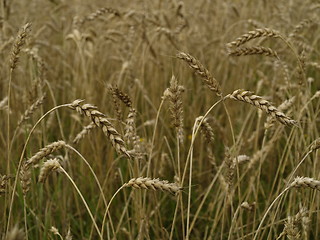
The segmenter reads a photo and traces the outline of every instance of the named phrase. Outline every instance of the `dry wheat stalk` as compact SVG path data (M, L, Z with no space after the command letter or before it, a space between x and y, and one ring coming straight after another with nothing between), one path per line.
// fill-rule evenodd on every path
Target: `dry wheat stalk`
M87 135L95 128L98 126L95 123L91 122L91 123L84 127L81 132L79 132L76 136L73 141L74 144L77 144Z
M43 96L36 100L37 101L33 103L24 113L21 117L18 123L18 127L21 126L22 123L30 118L31 114L32 116L33 114L43 103L45 96L44 94Z
M276 119L281 123L285 125L295 125L296 121L288 117L282 112L280 111L269 102L261 97L256 95L252 92L240 89L236 90L231 94L226 96L232 99L248 103L259 108L269 114Z
M129 182L124 184L124 187L131 187L139 189L148 189L165 191L170 192L170 193L175 195L180 191L183 189L180 187L175 183L170 183L166 180L153 179L145 177L146 178L140 177L138 178L134 178L129 181Z
M97 126L101 128L105 135L107 136L118 153L121 153L125 155L129 158L130 158L130 156L120 135L110 122L108 120L104 114L97 110L97 107L93 105L89 104L85 104L81 105L82 101L84 100L76 100L71 104L70 108L76 110L78 113L86 115L86 116L91 118L91 119Z
M197 119L197 120L199 123L202 119L202 122L200 126L200 130L203 135L204 136L207 143L213 143L214 139L214 133L212 128L209 123L208 124L207 118L204 118L203 120L203 116L199 116Z
M50 174L52 172L60 168L61 165L60 164L57 158L53 159L50 159L45 162L44 163L40 170L39 179L38 181L42 183L44 183L47 178Z
M315 189L320 191L320 181L312 178L306 177L301 177L297 176L289 186L291 189L292 187L299 188L301 187L306 188L310 188Z
M30 168L28 168L26 163L23 163L23 164L21 168L19 178L20 176L20 181L23 194L25 195L29 192L30 188L31 180L31 172Z
M280 37L280 34L276 31L269 28L259 28L242 35L242 36L236 39L236 40L229 43L227 45L228 48L237 47L253 39L263 37L271 37L276 38Z
M11 52L10 65L11 70L15 69L19 56L19 54L22 48L25 43L27 36L28 32L30 31L31 25L32 24L28 23L24 25L18 34L18 35L15 41Z
M183 142L184 135L183 126L183 115L182 98L182 94L184 91L184 87L180 85L178 85L177 79L173 75L170 82L170 86L166 91L165 90L164 97L169 99L170 105L170 109L172 121L172 125L175 129L178 137L181 142Z
M65 147L68 145L63 141L56 141L58 142L54 142L41 149L34 155L29 159L26 162L26 167L30 167L31 164L34 164L32 165L39 163L40 160L45 157L57 150L63 147Z
M222 95L220 85L218 82L204 66L195 58L189 54L183 52L180 52L177 54L177 58L184 60L189 66L191 68L198 74L201 76L204 82L208 87L211 91L215 92L218 96L221 96Z
M256 46L252 47L241 47L234 49L228 49L228 55L235 56L254 55L263 55L277 58L278 60L279 58L277 52L273 50L270 48L268 48L260 46Z

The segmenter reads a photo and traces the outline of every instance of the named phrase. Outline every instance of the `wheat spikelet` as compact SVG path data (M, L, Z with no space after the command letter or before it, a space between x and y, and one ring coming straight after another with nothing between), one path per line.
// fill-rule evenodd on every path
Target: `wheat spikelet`
M3 98L0 102L0 110L2 110L6 108L7 107L8 97Z
M320 148L320 138L319 138L315 140L311 145L310 149L311 151L315 151Z
M136 110L134 108L130 108L128 115L126 120L125 133L124 137L128 143L133 142L136 135L135 121L136 115Z
M233 164L236 166L237 163L239 165L250 161L251 159L249 156L245 155L239 155L233 159Z
M232 56L236 56L253 55L263 55L277 58L278 60L279 58L277 52L273 50L270 48L268 48L260 46L255 46L253 47L241 47L234 49L228 49L228 54Z
M119 11L115 9L111 8L100 8L94 12L82 18L77 18L79 17L74 18L74 22L75 26L80 27L85 23L88 22L93 21L99 17L107 13L109 13L119 17L120 15Z
M63 147L65 147L68 145L63 141L56 141L58 142L54 142L41 149L34 155L29 159L28 159L26 163L26 167L29 167L32 163L33 165L39 163L40 160L45 157L57 150Z
M19 56L19 54L24 44L27 37L28 32L30 29L32 24L28 23L24 25L20 31L15 41L11 52L10 65L11 70L15 69Z
M97 110L97 107L93 105L89 104L85 104L81 105L81 104L83 100L75 100L70 106L70 108L76 110L78 113L86 115L86 116L91 118L92 122L94 122L97 126L101 128L105 135L107 136L118 153L121 153L125 155L129 158L130 158L130 156L120 135L110 122L108 120L105 116L104 114Z
M283 231L285 233L289 240L300 240L301 238L301 237L298 225L300 223L293 217L289 216L286 222L285 223L285 227Z
M19 178L20 176L20 181L23 194L25 195L29 192L30 188L31 180L31 172L30 168L28 168L26 163L23 163L23 164L21 168Z
M240 204L241 208L245 209L249 211L252 211L254 208L256 204L255 202L254 202L250 204L246 201Z
M207 143L213 143L214 139L214 133L212 128L209 123L208 124L207 118L204 118L203 120L203 116L199 116L197 119L197 120L199 123L202 119L202 122L200 126L200 130L203 135L204 136Z
M285 112L292 107L295 102L296 98L294 95L292 98L286 100L278 106L278 110L280 111ZM265 128L267 129L273 126L274 120L274 118L270 117L269 115L268 117L265 124L264 125Z
M2 175L1 177L0 175L0 197L1 195L6 193L6 189L8 182L10 178L10 177L6 175Z
M112 92L115 96L116 97L124 103L128 108L132 108L132 101L129 95L128 95L122 91L116 86L118 85L116 85L112 87L109 87Z
M84 127L81 132L79 132L76 136L73 141L74 144L77 144L87 135L95 128L98 126L95 123L91 122L91 123Z
M44 183L47 178L50 174L52 172L60 168L61 165L60 164L57 158L53 159L50 159L45 162L44 163L40 170L39 179L38 181L42 183Z
M179 187L176 183L170 183L166 180L163 180L139 177L140 178L135 178L131 179L128 183L124 184L124 187L131 187L139 189L145 189L158 190L170 192L170 193L175 195L183 188Z
M172 121L172 125L175 129L177 135L181 142L183 142L184 135L183 128L183 115L182 100L182 96L181 96L184 91L184 87L178 84L177 80L176 80L175 76L172 76L170 83L170 87L166 90L164 94L168 99L170 103L170 109Z
M204 82L208 87L211 91L215 92L218 96L221 96L222 95L220 86L218 82L204 66L195 58L189 54L183 52L179 52L177 55L177 58L184 60L189 66L191 68L198 74L201 76Z
M32 116L33 114L43 103L45 96L44 94L42 97L41 97L28 108L21 117L18 123L18 127L21 126L22 123L30 118L31 114Z
M242 36L236 39L236 40L229 43L227 45L228 48L234 47L238 47L251 40L256 38L265 37L271 37L275 38L280 37L280 34L276 31L269 28L259 28L242 35Z
M281 123L285 125L295 125L296 121L288 117L282 112L280 111L269 102L261 97L256 95L252 92L240 89L237 90L236 90L231 94L227 96L232 99L248 103L259 108L269 114L276 119Z
M289 38L293 38L303 29L311 25L314 22L310 19L305 19L303 20L298 24L294 27L293 31L289 34Z
M297 176L289 186L291 189L292 187L299 188L301 187L306 188L310 188L315 189L320 191L320 181L312 178L306 177L301 177Z

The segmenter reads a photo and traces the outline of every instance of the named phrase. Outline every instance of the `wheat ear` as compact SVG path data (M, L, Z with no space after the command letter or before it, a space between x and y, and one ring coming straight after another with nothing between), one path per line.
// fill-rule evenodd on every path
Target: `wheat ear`
M153 179L145 177L138 177L140 178L135 178L131 179L128 183L124 184L124 187L132 187L138 189L145 189L158 190L170 192L170 193L175 195L180 191L183 189L177 185L179 184L174 183L170 183L166 180Z
M81 105L81 104L83 100L76 100L71 104L70 108L76 110L78 113L86 115L86 116L91 118L92 122L94 122L97 126L101 128L104 133L109 139L111 143L118 153L121 153L125 155L129 158L130 158L130 156L126 148L123 140L120 135L114 127L108 120L104 114L97 110L97 107L93 105L89 104L85 104Z
M238 89L233 92L233 93L226 96L232 99L248 103L259 108L267 113L273 117L281 123L285 125L295 125L297 122L288 117L282 112L280 111L269 102L261 97L256 95L252 92L240 89Z
M177 55L177 58L184 60L189 66L191 68L199 75L201 76L204 82L208 87L211 91L215 92L218 96L222 96L220 84L218 82L211 74L201 63L199 63L201 62L191 55L187 53L181 52L180 51Z
M93 129L97 127L95 123L91 122L91 123L84 127L81 132L79 132L76 136L73 141L74 144L78 144L84 137L90 133Z
M41 168L39 176L39 182L44 183L47 178L50 174L52 172L60 168L61 166L57 158L53 159L50 159L45 162Z
M255 55L263 55L277 58L278 60L279 58L277 52L273 50L270 48L268 48L260 46L255 46L253 47L242 47L234 49L228 49L228 54L232 56L236 56Z
M280 37L280 34L276 31L272 29L268 28L261 28L251 31L247 32L249 33L244 34L235 40L227 44L228 49L229 48L234 47L238 47L251 40L256 38L265 37L271 37L276 38Z

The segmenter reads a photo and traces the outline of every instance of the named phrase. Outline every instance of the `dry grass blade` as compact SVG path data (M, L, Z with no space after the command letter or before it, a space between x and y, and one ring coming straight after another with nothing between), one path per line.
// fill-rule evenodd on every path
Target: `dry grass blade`
M280 34L276 31L269 28L259 28L242 35L242 36L231 42L227 44L227 47L231 48L232 47L238 47L253 39L263 37L270 37L275 38L280 37Z
M261 97L256 95L252 92L240 89L237 90L236 90L231 94L227 96L232 99L248 103L261 109L265 111L265 112L269 114L281 123L285 125L295 125L296 121L288 117L282 112L280 111L269 102Z
M279 58L277 52L273 50L270 48L268 48L260 46L255 46L253 47L242 47L234 49L231 50L231 49L228 50L228 54L232 56L237 56L254 55L263 55L277 58L278 60Z
M128 183L124 184L124 187L131 187L139 189L145 189L158 190L170 192L170 193L175 195L180 191L183 189L177 185L179 184L174 183L170 183L166 180L163 180L139 177L140 178L135 178L131 179Z
M208 87L211 91L215 92L218 96L222 96L220 84L218 82L211 74L201 63L199 63L201 62L191 55L187 53L181 52L180 51L177 55L177 58L184 60L189 66L191 68L198 74L201 76L204 82Z

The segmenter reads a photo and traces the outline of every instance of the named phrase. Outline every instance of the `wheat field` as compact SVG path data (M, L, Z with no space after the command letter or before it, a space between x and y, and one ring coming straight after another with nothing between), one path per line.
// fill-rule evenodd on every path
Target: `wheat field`
M19 1L2 0L0 4L0 77L0 240L63 239L141 239L281 240L320 239L320 26L320 2L316 0L239 1L225 0L152 0L109 0L39 0Z

